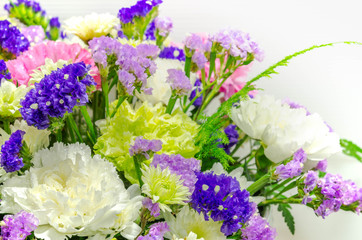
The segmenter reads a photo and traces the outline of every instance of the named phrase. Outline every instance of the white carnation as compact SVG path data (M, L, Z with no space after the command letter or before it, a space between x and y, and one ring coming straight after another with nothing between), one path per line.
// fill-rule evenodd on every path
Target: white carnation
M1 188L2 201L1 208L1 213L14 213L23 210L33 213L40 221L39 226L35 231L35 236L47 240L62 240L74 235L81 236L87 236L94 240L104 240L109 233L111 237L120 230L122 235L128 239L134 239L141 230L139 226L133 222L139 214L142 198L139 194L139 188L134 186L126 190L123 183L119 178L113 165L98 155L92 157L90 148L84 144L72 144L67 146L61 143L56 143L51 149L44 149L36 153L33 160L34 166L22 176L15 176L7 180Z
M265 155L271 160L275 162L279 162L293 155L294 152L301 148L306 152L309 160L314 160L319 161L327 158L340 151L339 138L337 134L329 131L329 129L318 114L307 115L306 109L301 108L295 109L290 108L288 104L284 104L279 100L275 100L273 97L265 95L259 95L254 98L247 101L241 101L239 107L234 107L231 111L231 118L239 128L252 138L261 140L265 147Z

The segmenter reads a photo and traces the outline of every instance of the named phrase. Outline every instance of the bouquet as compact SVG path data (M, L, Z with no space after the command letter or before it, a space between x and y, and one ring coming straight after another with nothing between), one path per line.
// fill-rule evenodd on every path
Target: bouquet
M306 52L334 44L317 45L288 56L253 78L246 78L251 65L263 60L264 52L249 34L231 28L208 34L195 33L187 35L182 43L171 42L169 35L173 27L172 19L158 15L158 9L163 0L140 0L133 6L120 9L117 16L109 14L92 14L82 17L74 17L61 24L57 17L49 17L37 1L19 0L5 4L8 15L0 20L0 147L1 240L36 239L53 240L74 239L203 240L244 239L250 240L275 239L277 234L266 218L271 206L277 206L291 232L295 231L293 216L290 210L293 204L299 204L314 210L317 216L323 218L340 210L358 213L362 210L362 188L339 175L326 173L327 159L335 153L342 152L362 162L362 149L349 140L340 138L333 128L316 113L289 99L280 100L264 93L257 85L257 80L274 75L278 67L287 65L289 60ZM347 44L361 44L356 42L343 42ZM220 107L212 108L219 101Z

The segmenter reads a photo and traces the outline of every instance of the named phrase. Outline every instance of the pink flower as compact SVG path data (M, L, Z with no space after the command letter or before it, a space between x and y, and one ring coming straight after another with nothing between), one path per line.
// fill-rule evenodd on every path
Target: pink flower
M66 60L64 61L72 60L73 63L82 62L88 65L91 65L91 69L90 73L94 78L97 85L98 90L101 86L101 82L100 75L98 69L95 65L94 61L91 57L91 53L86 50L76 43L72 44L61 42L47 41L49 42L42 43L32 47L14 60L8 61L7 60L6 64L15 84L17 81L19 85L25 85L27 86L30 79L30 74L36 69L45 64L45 59L50 58L53 62L57 62L59 60Z

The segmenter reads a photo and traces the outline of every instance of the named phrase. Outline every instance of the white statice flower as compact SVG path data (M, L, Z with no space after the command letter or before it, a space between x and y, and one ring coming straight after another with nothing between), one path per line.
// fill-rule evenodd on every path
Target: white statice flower
M67 19L64 23L65 32L68 33L73 34L77 36L85 42L87 42L92 39L96 37L106 36L111 33L113 29L117 26L118 21L119 21L117 17L111 14L107 13L100 14L94 13L84 16L80 17L74 17Z
M280 100L275 100L274 97L266 95L258 95L254 98L246 101L241 101L238 107L234 107L231 111L231 118L240 129L252 138L260 140L265 147L265 155L274 162L278 163L293 155L298 149L302 148L306 152L308 160L319 161L325 159L340 151L339 138L337 134L331 131L319 115L315 113L308 115L304 108L292 108L286 103L283 104Z
M146 88L152 88L152 95L148 95L144 93L138 93L136 90L136 95L140 100L144 102L146 101L154 105L160 102L167 105L170 98L172 94L172 91L169 83L166 82L168 75L167 69L184 69L184 63L178 60L170 59L165 59L157 58L155 61L157 68L156 72L151 76L147 79L147 83ZM196 75L191 73L190 80L192 84L196 81Z
M72 63L71 60L67 61L61 59L56 62L53 62L53 60L49 58L46 58L45 60L45 64L36 69L34 69L30 75L31 77L28 83L28 85L33 85L34 83L38 83L47 75L51 74L51 72L61 68L65 65L71 64Z
M119 178L115 168L111 163L97 155L92 157L91 150L87 145L78 143L67 145L60 143L55 143L51 149L43 149L36 153L33 159L34 166L22 176L15 176L5 181L1 189L2 200L0 209L2 213L16 213L22 210L33 213L39 220L39 226L35 231L35 237L47 240L63 240L75 235L94 240L111 239L118 230L126 239L135 239L142 229L134 222L139 215L142 198L135 190L135 186L126 189L123 183Z
M181 210L175 217L169 212L164 213L164 217L169 227L170 231L165 234L166 239L175 239L202 240L200 239L209 240L226 240L226 236L220 231L222 222L215 222L210 218L207 222L204 218L203 214L198 214L195 210L191 209L187 206L184 206Z
M21 117L19 110L21 108L20 101L24 98L26 94L30 89L23 85L18 87L13 83L4 79L0 81L1 81L0 88L0 118L16 118Z

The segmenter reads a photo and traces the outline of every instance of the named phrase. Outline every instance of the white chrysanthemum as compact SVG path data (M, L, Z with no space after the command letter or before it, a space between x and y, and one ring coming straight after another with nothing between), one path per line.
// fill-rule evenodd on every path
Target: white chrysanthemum
M262 141L265 146L265 155L271 160L275 162L279 162L293 155L294 152L301 148L306 152L309 160L314 160L319 161L327 158L340 151L339 138L337 134L329 131L329 129L318 114L307 115L306 110L302 108L296 109L290 108L288 104L284 104L279 100L275 100L273 97L265 95L259 95L254 98L249 100L240 102L240 107L236 107L231 110L231 118L239 128L251 137Z
M117 38L118 41L124 45L127 44L132 46L135 47L141 44L143 44L156 45L156 41L148 40L144 40L142 41L138 39L138 40L133 39L121 38Z
M142 169L142 181L145 183L142 187L142 192L152 199L153 203L159 203L160 210L171 212L172 210L168 205L178 204L185 205L187 200L190 195L189 189L183 185L179 175L172 174L168 168L162 170L158 164L157 168L152 166L148 166L144 165L144 169Z
M21 106L20 104L20 100L25 97L26 93L31 89L23 85L18 87L10 81L6 81L3 79L4 80L0 80L1 81L0 88L0 117L3 118L11 117L12 118L16 118L21 117L19 110Z
M172 91L169 83L166 82L168 75L167 69L184 69L184 63L178 60L157 58L155 61L157 68L156 72L152 76L147 79L147 87L152 89L152 95L148 95L144 93L138 93L136 90L136 95L140 100L144 102L146 101L154 105L160 102L167 105L172 93ZM196 81L196 74L191 74L190 80L192 84Z
M139 226L133 222L137 217L141 206L142 196L135 194L135 186L126 190L123 183L119 178L113 165L98 155L91 157L91 149L84 144L73 144L66 146L61 143L55 143L51 149L41 150L35 154L33 161L34 165L22 176L15 176L7 180L1 188L2 201L1 212L6 213L14 213L23 210L33 213L40 221L39 226L35 231L35 236L47 240L62 240L73 235L90 237L94 240L104 240L109 233L111 238L117 231L121 231L122 235L128 239L134 239L141 230Z
M214 222L211 218L207 221L205 220L203 215L196 212L195 210L191 209L187 206L184 206L181 210L176 216L176 218L169 212L163 214L171 232L166 233L165 237L169 239L195 239L199 240L203 239L208 240L226 240L226 236L220 231L222 222Z
M82 39L83 41L87 42L93 38L108 35L118 23L117 17L108 13L99 14L94 13L81 17L73 17L66 20L64 26L66 33L70 33L75 35Z
M45 60L45 64L39 67L39 69L34 69L30 75L31 77L29 81L28 85L33 85L34 83L38 83L47 75L51 74L51 72L63 67L63 66L71 63L71 60L67 61L63 60L58 60L58 61L54 63L51 58L46 58Z
M191 232L190 232L188 236L185 238L179 238L176 236L174 234L172 240L206 240L203 238L197 238L197 235L195 233Z

